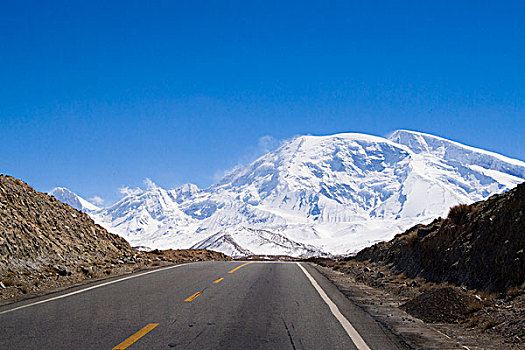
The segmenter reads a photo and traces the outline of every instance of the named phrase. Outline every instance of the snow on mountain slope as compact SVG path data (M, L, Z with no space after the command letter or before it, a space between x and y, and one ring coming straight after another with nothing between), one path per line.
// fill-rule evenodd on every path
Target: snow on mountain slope
M300 136L286 143L276 150L261 157L247 166L233 170L218 183L206 189L199 189L194 185L186 185L174 190L165 190L149 182L146 189L133 190L113 206L90 213L102 226L125 237L131 244L159 248L186 248L193 247L214 249L232 255L259 254L281 254L303 256L353 253L378 241L388 240L414 224L429 221L438 216L445 216L450 207L459 203L470 203L510 189L525 180L525 163L493 153L477 149L438 137L415 132L401 130L395 132L388 138L353 133L324 136Z
M112 206L96 213L91 214L102 226L110 227L112 231L123 236L133 245L137 245L150 246L145 243L156 238L159 233L170 232L173 234L179 233L176 228L180 226L188 225L191 220L182 212L177 203L178 198L172 191L168 191L159 187L150 180L146 180L146 189L138 189L130 191L124 198Z
M468 146L436 136L413 131L399 130L391 134L389 139L396 143L408 146L414 152L420 154L431 154L452 164L458 166L476 167L499 172L519 178L525 178L525 162L507 157L493 152L483 150Z
M303 256L326 255L321 251L313 246L293 241L282 234L268 231L236 226L228 227L198 243L191 247L195 249L204 249L219 250L226 254L234 257L250 255L290 255Z
M96 211L100 210L100 208L84 199L68 189L63 187L57 187L47 194L54 196L58 200L69 205L74 208L81 211L88 212Z

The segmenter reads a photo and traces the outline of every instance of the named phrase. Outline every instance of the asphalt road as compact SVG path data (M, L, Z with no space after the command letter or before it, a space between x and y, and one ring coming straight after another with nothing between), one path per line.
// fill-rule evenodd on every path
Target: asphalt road
M310 265L293 263L254 262L246 265L242 262L202 262L188 264L129 277L79 289L70 295L71 291L0 308L0 349L358 349L405 349L396 338L350 301Z

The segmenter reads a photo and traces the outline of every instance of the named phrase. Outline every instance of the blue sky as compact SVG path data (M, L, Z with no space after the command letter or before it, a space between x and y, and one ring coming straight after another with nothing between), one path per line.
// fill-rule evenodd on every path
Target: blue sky
M525 108L525 6L523 2L349 1L140 1L73 1L35 2L15 1L2 3L0 13L0 172L20 177L42 192L63 185L88 198L97 195L111 202L118 198L120 186L139 186L147 176L168 189L190 181L202 187L210 185L219 174L262 153L268 144L300 134L326 134L351 131L380 135L402 128L427 132L524 160Z

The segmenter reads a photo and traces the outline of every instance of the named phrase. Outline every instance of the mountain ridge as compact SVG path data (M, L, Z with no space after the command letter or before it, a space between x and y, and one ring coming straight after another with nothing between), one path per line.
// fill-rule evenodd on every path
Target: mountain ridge
M234 169L216 184L205 189L189 184L170 190L163 189L149 181L145 189L134 190L110 207L90 212L94 219L109 230L125 237L135 246L140 245L155 248L188 248L213 242L213 248L235 256L243 256L245 251L266 253L257 246L265 241L266 252L298 256L342 254L350 254L374 243L391 239L394 235L418 223L430 222L434 217L446 215L451 206L461 203L469 204L510 189L525 180L525 163L520 161L428 134L403 130L397 130L389 138L355 133L346 133L322 136L301 136L284 143L277 149L262 156L246 166ZM267 245L266 231L288 240L284 247L276 243L271 247ZM224 250L215 244L220 241L225 242ZM221 236L228 235L227 239L219 240Z

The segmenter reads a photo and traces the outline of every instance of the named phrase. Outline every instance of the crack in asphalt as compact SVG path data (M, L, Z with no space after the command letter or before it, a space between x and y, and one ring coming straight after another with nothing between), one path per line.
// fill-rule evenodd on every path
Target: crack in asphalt
M287 334L293 349L295 350L297 349L292 338L292 336L288 327L284 319L282 318L283 323L287 332Z

